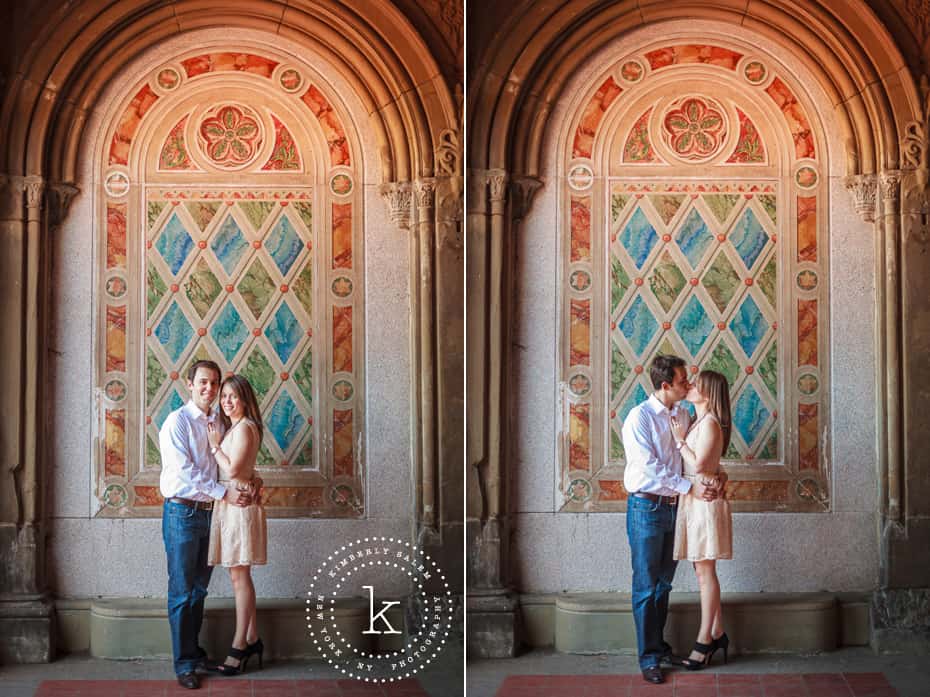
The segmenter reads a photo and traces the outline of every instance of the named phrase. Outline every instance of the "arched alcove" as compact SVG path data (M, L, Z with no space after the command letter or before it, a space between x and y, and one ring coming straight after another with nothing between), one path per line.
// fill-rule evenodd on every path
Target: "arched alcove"
M365 464L356 442L364 436L364 211L360 185L367 168L356 125L332 87L317 72L294 56L236 44L194 48L161 63L117 98L103 117L95 166L104 185L97 192L97 328L96 417L98 422L96 498L103 516L160 515L158 430L168 413L188 401L185 383L188 367L197 359L216 360L225 374L243 373L256 389L269 435L259 451L260 469L267 482L267 504L272 515L363 516Z

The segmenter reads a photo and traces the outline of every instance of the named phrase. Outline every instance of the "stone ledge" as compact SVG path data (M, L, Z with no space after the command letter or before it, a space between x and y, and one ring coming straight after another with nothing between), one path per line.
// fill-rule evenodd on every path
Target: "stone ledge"
M733 593L723 595L724 616L733 652L766 653L830 650L842 645L869 645L869 594L799 593ZM578 593L574 594L528 594L519 598L525 642L534 647L554 646L557 650L568 653L635 653L636 640L629 593ZM680 652L690 646L697 631L700 610L698 593L672 593L669 618L666 628L666 637Z
M112 598L108 599L69 599L56 601L59 648L67 652L89 651L92 657L115 659L152 658L171 659L170 632L167 619L166 599L160 598ZM269 658L314 658L320 656L307 630L305 599L258 599L259 632L267 647L266 653ZM357 647L364 650L399 650L407 635L381 636L376 647L371 637L360 634L368 625L368 604L364 598L347 598L337 601L334 611L337 627ZM225 655L232 637L235 625L234 602L233 598L207 598L200 638L201 644L211 656ZM399 628L404 627L405 602L385 614L392 625Z

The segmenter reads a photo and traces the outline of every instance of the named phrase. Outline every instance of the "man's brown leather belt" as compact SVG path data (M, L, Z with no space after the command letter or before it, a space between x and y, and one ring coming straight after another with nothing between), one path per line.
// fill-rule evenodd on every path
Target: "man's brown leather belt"
M181 504L196 510L203 510L210 511L213 507L213 502L198 501L190 499L178 497L173 497L167 500Z
M646 499L656 503L665 503L671 505L677 505L677 496L665 496L644 492L636 492L631 495Z

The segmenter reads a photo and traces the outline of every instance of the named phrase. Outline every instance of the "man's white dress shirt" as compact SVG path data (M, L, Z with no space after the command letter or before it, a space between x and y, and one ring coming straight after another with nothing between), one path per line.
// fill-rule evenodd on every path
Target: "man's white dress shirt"
M169 414L159 433L162 467L160 478L160 490L165 499L176 497L202 501L218 500L224 497L227 489L217 482L217 465L209 445L207 425L214 423L223 428L215 412L207 415L190 400L186 405Z
M632 409L625 420L622 429L622 436L626 457L626 465L624 475L624 486L629 493L642 492L665 496L674 496L687 493L691 487L691 482L682 476L682 457L676 446L671 427L671 416L687 423L690 417L685 409L676 404L670 411L654 394Z

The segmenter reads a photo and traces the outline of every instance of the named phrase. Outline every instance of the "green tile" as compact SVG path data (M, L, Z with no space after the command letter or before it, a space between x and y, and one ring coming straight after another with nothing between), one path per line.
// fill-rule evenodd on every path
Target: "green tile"
M240 207L243 211L255 230L258 231L276 205L272 202L255 201L239 202Z
M614 341L611 341L611 400L615 400L622 385L631 372L631 368L628 362Z
M775 430L768 439L764 447L757 456L757 459L770 460L774 460L778 459L777 434L777 430Z
M151 349L147 349L146 370L146 407L150 405L154 397L166 379L167 374Z
M257 321L271 300L276 290L274 282L266 270L260 259L256 258L238 285L239 293Z
M193 272L184 283L185 293L200 318L205 318L216 299L222 291L222 286L203 258L199 258Z
M192 201L188 201L185 205L200 230L203 231L214 217L220 206L220 202Z
M663 337L662 341L656 350L655 354L672 355L678 355L678 351L672 344L670 340L667 335Z
M302 446L297 457L292 464L297 467L313 467L313 454L312 439L308 438L307 442Z
M241 373L249 380L259 402L261 403L274 384L277 377L274 369L260 348L257 345L250 354Z
M166 293L167 287L154 265L148 262L147 269L147 317L151 317L152 313Z
M776 279L777 275L775 255L774 254L757 278L757 283L773 309L777 309Z
M733 209L740 202L740 196L736 194L705 194L703 197L705 202L720 223L725 222Z
M686 279L675 263L668 251L664 251L654 269L649 281L653 293L664 310L668 312L686 284Z
M667 226L680 208L685 199L685 195L671 194L655 194L648 197L662 220Z
M299 201L292 204L309 231L312 231L312 205L308 202L303 202Z
M775 195L771 194L762 194L757 197L759 201L772 221L773 224L777 224L776 199Z
M627 195L614 193L612 196L611 201L611 220L612 224L616 224L620 217L622 211L630 197Z
M151 232L156 221L161 212L162 212L167 204L167 202L161 201L149 201L147 207L147 228L149 232Z
M619 460L624 458L625 454L621 439L615 427L612 425L610 429L611 433L610 460Z
M159 449L152 440L150 436L146 435L145 462L147 468L156 468L161 466L161 457Z
M731 441L727 450L722 459L727 460L738 460L743 459L739 451L736 446L735 442L731 438Z
M763 381L771 393L773 397L777 399L777 342L773 342L760 364L758 369Z
M294 281L292 288L299 301L304 308L308 316L312 317L312 273L311 269L312 265L312 259L308 259L305 265Z
M256 458L256 465L259 467L267 467L274 466L277 464L274 458L263 443L262 443Z
M611 314L615 311L630 284L630 280L621 263L615 255L611 255Z
M722 313L732 299L740 284L740 278L725 253L721 250L705 273L702 283L708 292L718 310Z
M724 341L720 340L717 344L711 354L702 367L704 370L712 370L721 373L726 377L728 384L732 387L739 376L740 372L740 367L736 359Z
M201 341L198 344L196 349L190 357L185 366L181 377L185 379L194 363L201 360L208 361L212 361L222 366L222 362L217 360L209 351L205 342Z
M309 404L313 405L312 384L312 351L308 348L306 352L297 365L297 369L294 374L294 380L303 395Z

